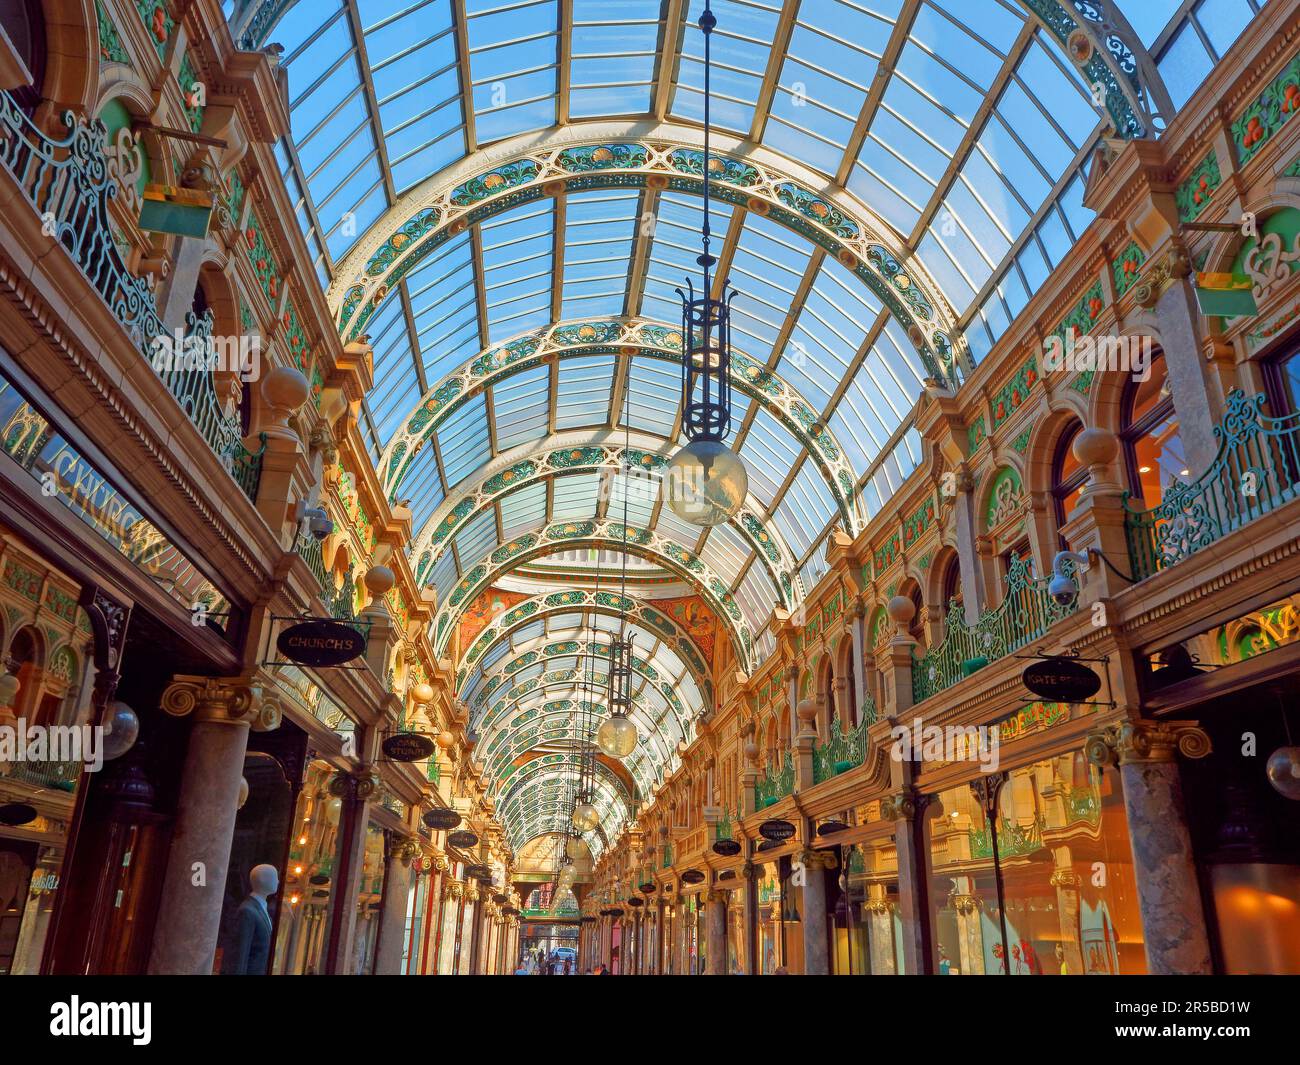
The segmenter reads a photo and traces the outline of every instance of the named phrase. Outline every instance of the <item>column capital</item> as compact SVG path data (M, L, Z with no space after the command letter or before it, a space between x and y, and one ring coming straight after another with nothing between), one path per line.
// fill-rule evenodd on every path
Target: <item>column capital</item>
M1211 752L1211 740L1197 722L1140 720L1123 722L1094 730L1087 737L1085 751L1090 762L1097 766L1113 765L1173 763L1178 752L1189 758L1203 758Z
M162 709L171 716L180 717L192 715L199 721L251 726L255 732L275 731L283 715L283 709L279 698L271 686L255 677L221 678L186 675L177 675L163 693L160 703Z
M915 819L917 812L915 801L911 795L904 793L894 795L887 795L880 800L881 819L888 821L911 821Z
M417 857L421 855L421 847L417 841L408 837L401 837L391 840L387 852L389 858L400 862L404 865L408 865Z

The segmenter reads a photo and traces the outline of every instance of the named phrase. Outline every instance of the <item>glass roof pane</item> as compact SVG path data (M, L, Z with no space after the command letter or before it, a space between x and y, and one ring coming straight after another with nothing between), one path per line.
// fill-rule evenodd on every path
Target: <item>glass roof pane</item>
M660 10L659 0L574 0L571 56L570 114L574 119L602 115L643 113L649 110L652 81L654 77Z
M750 493L769 511L782 483L801 454L800 446L790 433L764 410L759 410L744 441L740 453L748 468Z
M779 17L780 5L738 0L714 0L711 7L718 20L711 47L713 57L711 119L716 126L747 134L753 119L758 93L771 54L771 45ZM673 115L686 119L703 120L703 35L698 28L698 20L703 8L702 0L691 0L686 20L686 31L683 37L676 89L671 109Z
M696 263L701 247L701 228L704 214L702 198L666 192L661 196L654 226L643 298L639 313L667 323L681 323L681 300L674 290L684 287L688 275L697 286L701 283L700 268ZM727 232L732 212L731 205L711 199L709 215L711 231L719 236Z
M357 0L365 32L364 36L393 185L398 195L462 156L466 148L451 0L427 0L412 5L408 0Z
M538 482L511 493L503 498L499 503L504 538L508 541L521 533L537 527L544 523L546 514L546 486L544 482Z
M508 378L491 390L498 451L505 451L524 443L541 439L546 435L549 410L549 369L542 365Z
M436 456L433 446L427 445L417 453L405 478L402 482L398 492L399 499L409 499L413 517L413 528L420 529L444 498L443 488L438 469Z
M835 509L821 474L812 462L805 460L773 516L775 525L797 557L803 555L835 514Z
M632 358L627 400L628 408L628 419L632 428L649 432L666 437L674 437L677 420L678 397L681 391L681 369L675 364L653 358ZM667 401L665 397L674 397Z
M614 376L616 361L614 356L595 356L560 362L557 389L555 426L557 431L602 423L607 419L610 399L609 385Z
M734 584L745 564L754 553L749 545L731 525L721 525L711 529L700 554L702 559L730 586Z
M558 6L555 0L502 4L497 0L465 0L476 133L480 145L556 123Z
M595 511L599 489L601 474L597 472L592 472L553 478L553 491L552 520L574 520L591 516Z
M495 344L521 332L547 324L550 320L555 215L554 200L544 200L517 211L508 212L481 225L482 271L485 282L490 343Z
M475 397L455 412L436 434L449 488L453 488L490 458L489 431L484 396Z
M731 266L730 277L739 294L732 304L732 328L735 345L763 363L767 361L783 322L791 307L811 253L811 245L795 236L787 229L759 216L747 217Z
M628 271L639 212L640 196L637 192L592 192L569 195L565 203L562 319L621 315L627 295Z
M892 32L900 4L898 0L877 5L874 11L840 0L806 0L801 4L771 109L771 119L764 133L764 143L830 175L838 169L850 136Z
M467 571L498 544L495 508L490 508L473 518L464 525L454 539L457 554L462 561L462 568Z

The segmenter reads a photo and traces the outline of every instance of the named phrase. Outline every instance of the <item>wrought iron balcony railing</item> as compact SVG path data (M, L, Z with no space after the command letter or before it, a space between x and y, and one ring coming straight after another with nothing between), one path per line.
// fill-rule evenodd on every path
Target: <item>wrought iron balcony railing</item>
M62 118L70 131L64 139L54 139L40 130L7 92L0 90L0 162L17 182L42 220L43 230L67 252L148 361L157 371L159 347L168 345L171 335L158 312L148 281L129 272L114 238L108 200L118 194L118 185L108 165L106 128L98 119L88 122L67 111ZM255 499L261 466L261 451L251 452L241 443L238 420L224 415L214 388L211 369L212 336L211 319L189 317L184 354L174 351L161 378L249 499ZM176 369L176 357L181 356L181 368ZM204 359L187 357L202 352Z
M1236 388L1229 393L1224 421L1213 430L1220 446L1213 464L1193 482L1177 482L1166 490L1159 505L1145 512L1129 509L1125 520L1134 580L1142 580L1185 559L1300 494L1300 412L1274 419L1261 413L1267 398L1261 393L1250 398Z
M83 761L13 761L0 763L0 776L9 782L68 792L74 791L84 765Z
M813 784L819 784L862 764L865 759L867 744L867 729L876 719L874 704L869 698L864 705L864 712L858 724L848 731L842 729L838 715L832 718L830 725L831 738L826 743L816 744L813 753Z
M1031 561L1014 556L1006 580L1007 590L1003 601L996 607L983 612L974 626L968 626L962 605L955 599L949 604L943 640L912 664L913 702L919 702L946 689L990 662L999 659L1040 638L1056 623L1074 612L1078 600L1064 606L1058 604L1047 592L1048 579L1032 576Z
M786 751L780 763L769 767L755 785L755 809L760 810L775 803L784 797L794 793L795 771L791 753Z

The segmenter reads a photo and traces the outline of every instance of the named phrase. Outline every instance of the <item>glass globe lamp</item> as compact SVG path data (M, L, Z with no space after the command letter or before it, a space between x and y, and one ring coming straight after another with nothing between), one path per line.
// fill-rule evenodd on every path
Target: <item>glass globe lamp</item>
M748 489L748 475L743 461L720 441L696 440L682 447L670 461L666 476L669 506L677 516L696 526L711 527L722 524L737 514L743 505Z
M106 760L112 760L122 756L134 746L139 734L140 722L137 714L130 706L121 701L113 701L107 708L103 746L103 755Z
M602 752L613 758L624 758L635 750L639 738L635 725L623 714L614 714L600 725L596 733L596 743Z
M1266 773L1271 786L1280 794L1286 798L1295 801L1300 801L1300 746L1283 746L1273 752L1266 765Z
M599 825L600 817L598 812L593 804L585 800L576 804L572 817L572 822L577 829L582 832L592 831Z

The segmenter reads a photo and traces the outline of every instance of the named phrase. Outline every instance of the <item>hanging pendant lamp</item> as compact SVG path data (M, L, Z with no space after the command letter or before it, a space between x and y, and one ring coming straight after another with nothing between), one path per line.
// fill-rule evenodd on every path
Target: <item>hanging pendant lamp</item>
M686 277L686 290L676 289L682 301L683 385L683 431L688 441L671 460L666 475L668 502L675 515L692 524L709 528L724 523L739 513L748 492L748 476L743 461L723 443L731 428L730 333L730 304L736 293L728 281L723 281L720 297L714 299L712 269L718 261L710 252L710 184L713 161L710 154L711 36L717 21L707 3L698 23L704 35L704 126L702 254L696 260L701 267L704 281L697 297L693 279Z

